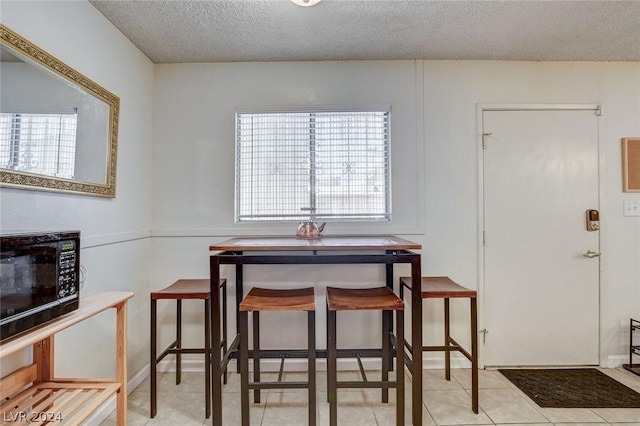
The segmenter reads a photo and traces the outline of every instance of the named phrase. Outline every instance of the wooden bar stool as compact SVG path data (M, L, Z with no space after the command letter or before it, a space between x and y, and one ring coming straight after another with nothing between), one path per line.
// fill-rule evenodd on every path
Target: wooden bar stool
M396 388L396 425L404 425L404 303L387 287L383 287L359 289L351 289L327 287L327 346L328 396L330 407L330 426L337 426L337 388L382 388L382 403L388 402L388 390L391 386ZM382 332L382 374L381 381L368 381L359 354L355 353L360 369L362 381L337 381L337 311L354 311L356 310L377 310L383 312ZM388 375L391 357L395 353L396 359L396 381L389 381ZM391 332L392 312L396 310L396 336Z
M446 276L438 276L434 277L421 277L421 299L438 298L444 299L444 346L422 346L423 351L445 351L445 371L446 379L450 381L450 355L452 351L457 351L461 353L471 362L472 376L472 409L474 413L478 414L478 355L477 332L477 291L468 289L458 284ZM449 298L469 298L470 302L471 337L471 352L469 352L453 339L450 334L450 321ZM403 296L403 287L411 288L411 277L402 277L400 280L400 295Z
M150 379L150 399L150 417L154 418L157 413L157 364L169 354L176 354L176 386L181 383L181 354L205 354L205 404L206 418L210 418L211 412L210 360L211 346L211 314L210 281L206 279L179 279L168 287L150 293L151 308ZM182 348L182 300L204 300L204 348ZM157 353L157 300L176 300L176 338L158 357ZM226 291L226 279L222 279L219 284L223 292L223 338L221 344L221 348L225 353L227 348ZM224 380L226 384L226 370Z
M241 383L241 402L242 426L249 426L249 389L254 389L254 402L260 402L260 389L281 389L304 388L308 389L309 425L316 426L316 352L315 323L315 300L313 288L291 289L278 290L253 287L239 304L239 325L240 343L239 348ZM286 382L282 381L285 357L282 357L278 379L276 382L260 382L260 356L259 315L260 311L307 311L308 331L308 347L307 351L308 365L308 381ZM253 382L249 382L248 360L249 356L248 343L248 311L253 312L253 349L252 353L254 369L253 373L254 377Z

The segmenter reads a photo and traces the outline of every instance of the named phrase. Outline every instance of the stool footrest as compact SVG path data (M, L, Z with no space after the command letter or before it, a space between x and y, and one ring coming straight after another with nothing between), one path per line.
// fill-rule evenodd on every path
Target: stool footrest
M284 363L286 356L284 353L281 357L281 360L279 372L277 382L282 382L283 375L284 371Z
M451 342L451 346L423 346L422 349L424 351L434 351L455 352L453 351L459 352L463 355L470 361L472 361L472 355L466 350L456 341L453 338L449 337L449 341Z
M205 349L201 348L169 348L166 352L173 354L202 354L206 353Z
M362 378L362 382L368 382L365 370L361 360L360 354L356 353L354 354L357 360L359 366L360 372Z
M170 350L176 347L179 341L175 340L159 355L158 355L156 359L155 360L156 364L160 362L162 360L169 354L171 353Z
M395 355L395 351L399 350L398 349L397 338L394 333L390 333L389 338L390 338L390 342L393 348L394 352L394 357Z
M249 382L249 389L298 389L302 388L307 389L309 386L309 382L291 381L293 382L279 381L274 382Z
M458 351L464 355L469 361L473 361L473 357L472 354L459 344L456 340L449 336L449 340L451 343L459 348Z
M448 346L423 346L421 351L448 352L456 352L461 351L462 348L456 345L452 345Z
M404 361L405 366L411 371L411 370L413 366L413 361L410 357L411 353L407 354L406 350L405 352Z
M238 333L236 336L229 347L222 360L221 361L221 371L226 371L228 364L230 360L236 353L238 349L240 341L240 336Z
M336 388L374 388L381 389L379 388L387 389L396 387L397 383L396 381L365 381L367 382L359 381L336 381Z

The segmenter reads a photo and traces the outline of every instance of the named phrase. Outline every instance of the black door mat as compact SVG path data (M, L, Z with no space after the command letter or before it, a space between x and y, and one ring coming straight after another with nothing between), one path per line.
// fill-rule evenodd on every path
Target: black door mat
M566 408L640 408L640 393L618 382L609 376L594 368L579 368L577 369L503 369L497 370L501 373L541 407Z

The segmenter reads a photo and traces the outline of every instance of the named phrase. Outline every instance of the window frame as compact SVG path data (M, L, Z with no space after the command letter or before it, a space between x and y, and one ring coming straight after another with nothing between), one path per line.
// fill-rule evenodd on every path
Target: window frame
M333 106L329 105L319 106L277 107L237 107L235 113L234 180L234 223L239 224L262 224L266 223L281 224L316 219L328 222L383 222L388 223L392 221L392 167L391 122L391 105L347 105ZM267 218L262 219L256 215L252 218L242 219L240 215L240 178L239 141L240 137L239 118L241 114L294 114L333 113L382 113L386 114L385 163L385 212L377 217L372 214L368 217L361 216L350 218L345 216L332 218L310 212L291 219ZM310 176L310 181L316 180Z

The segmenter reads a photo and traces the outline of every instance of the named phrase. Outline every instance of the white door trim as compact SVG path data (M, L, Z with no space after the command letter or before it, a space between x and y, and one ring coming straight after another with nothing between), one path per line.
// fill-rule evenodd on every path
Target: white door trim
M504 104L478 103L476 107L477 123L476 142L477 164L478 200L477 213L478 221L477 226L478 260L478 311L483 313L478 317L478 330L485 330L485 320L484 316L485 306L485 293L484 225L484 188L483 127L483 112L488 111L525 111L580 110L593 110L596 116L602 116L602 107L598 104ZM600 153L600 127L598 124L598 166L599 170L598 182L600 182L600 174L603 166ZM485 365L483 351L479 351L479 367L483 369ZM600 183L599 183L598 194L600 200L602 196ZM478 336L480 347L483 341L483 336ZM598 353L600 359L600 334L598 338L599 346ZM599 308L598 317L601 324L601 313ZM599 287L602 288L602 282Z

